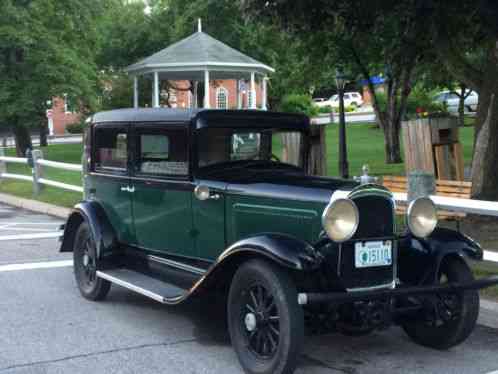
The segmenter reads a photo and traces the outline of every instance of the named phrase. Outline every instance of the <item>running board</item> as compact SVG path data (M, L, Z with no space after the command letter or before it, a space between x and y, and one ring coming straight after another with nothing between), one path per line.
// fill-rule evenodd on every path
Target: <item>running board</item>
M101 271L97 271L97 276L114 284L118 285L145 296L164 304L176 304L186 298L188 291L171 284L164 282L135 271L127 269L122 268L116 269Z

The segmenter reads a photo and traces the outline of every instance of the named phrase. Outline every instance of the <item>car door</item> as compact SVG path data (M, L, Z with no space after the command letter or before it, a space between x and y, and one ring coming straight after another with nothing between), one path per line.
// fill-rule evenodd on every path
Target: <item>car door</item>
M171 254L191 257L195 255L194 237L192 218L192 197L193 185L189 177L188 137L187 128L183 125L163 125L139 124L134 126L134 156L132 181L133 189L133 200L134 230L138 247L155 253L164 255Z
M116 233L118 240L124 243L133 242L134 236L133 231L131 205L131 196L129 186L129 126L125 124L102 125L96 124L93 133L93 151L91 169L89 181L89 196L100 203Z

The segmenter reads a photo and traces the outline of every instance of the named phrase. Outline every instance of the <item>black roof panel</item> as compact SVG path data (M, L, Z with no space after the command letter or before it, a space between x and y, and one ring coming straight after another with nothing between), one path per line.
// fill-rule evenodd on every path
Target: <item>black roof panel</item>
M273 112L258 110L215 110L193 109L151 108L141 108L135 109L121 109L96 113L92 118L92 123L131 123L135 122L146 123L168 122L179 123L189 123L198 129L207 127L226 128L234 127L255 128L282 128L309 131L309 118L301 114Z

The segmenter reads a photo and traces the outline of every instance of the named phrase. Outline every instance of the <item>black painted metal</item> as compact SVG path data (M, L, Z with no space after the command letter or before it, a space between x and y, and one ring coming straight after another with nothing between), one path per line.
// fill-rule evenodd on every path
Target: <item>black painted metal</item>
M364 291L345 293L346 292L338 293L307 293L307 304L326 303L333 303L340 304L358 301L366 301L397 297L415 296L446 293L456 293L467 290L476 290L492 286L498 284L498 276L491 276L491 277L479 279L471 282L461 283L455 283L440 285L432 285L412 287L404 287L393 289L388 289L369 291Z

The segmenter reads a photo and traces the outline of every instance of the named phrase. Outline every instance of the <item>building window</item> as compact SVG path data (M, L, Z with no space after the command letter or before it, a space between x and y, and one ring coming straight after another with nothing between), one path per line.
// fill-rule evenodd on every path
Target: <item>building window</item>
M216 92L216 108L219 109L227 109L228 107L228 91L223 87L219 87Z

